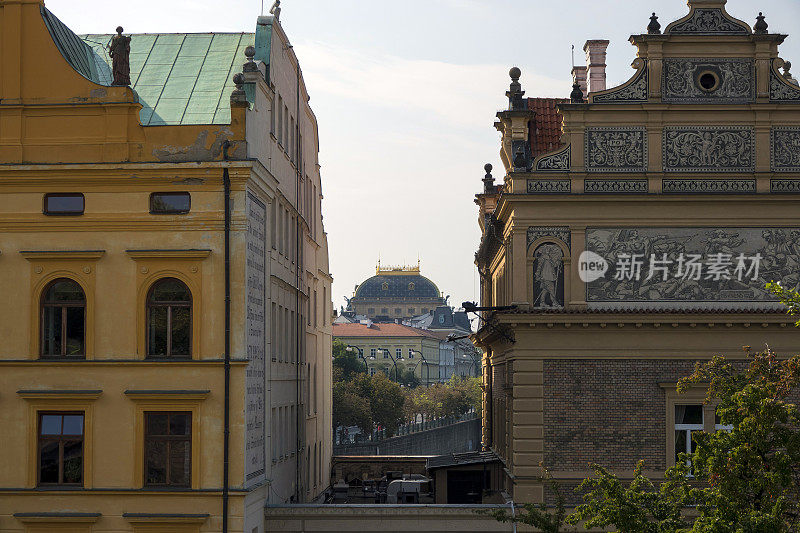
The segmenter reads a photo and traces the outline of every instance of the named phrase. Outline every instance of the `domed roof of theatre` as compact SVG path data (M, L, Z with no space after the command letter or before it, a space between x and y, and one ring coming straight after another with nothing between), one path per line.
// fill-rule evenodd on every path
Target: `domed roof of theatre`
M421 275L418 268L379 269L376 275L361 283L355 290L354 298L404 298L409 299L434 298L441 298L440 292L435 284L427 278Z

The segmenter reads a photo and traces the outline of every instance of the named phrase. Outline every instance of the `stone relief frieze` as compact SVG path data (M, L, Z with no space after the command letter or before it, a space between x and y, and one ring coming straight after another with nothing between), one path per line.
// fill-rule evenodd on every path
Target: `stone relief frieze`
M800 172L800 128L796 127L773 127L771 131L771 167L773 172Z
M568 226L534 226L527 229L527 245L529 246L534 242L542 238L554 238L560 240L566 244L568 248L571 248L571 233Z
M663 60L662 99L666 102L697 103L742 103L755 101L755 64L753 59L668 58ZM716 86L707 90L700 85L700 79L703 74L710 74L710 80L716 79Z
M667 228L588 228L586 235L587 249L603 258L609 268L600 278L587 283L587 302L618 302L647 304L651 307L669 307L669 303L698 304L710 307L721 302L775 302L774 298L764 287L771 280L779 281L786 287L795 288L800 286L800 227L772 228L711 228L707 227Z
M726 34L730 35L751 34L750 29L745 25L728 17L721 9L717 8L704 9L698 7L687 20L671 25L665 30L665 34Z
M771 192L778 194L800 194L800 179L773 179L771 182Z
M565 148L554 154L543 156L536 163L535 170L539 172L562 172L570 170L571 152L571 145L567 145Z
M753 172L755 168L755 138L753 128L744 126L675 126L665 128L663 135L663 166L665 172Z
M648 102L648 71L647 62L645 61L634 81L625 87L606 93L592 96L592 103L625 103Z
M531 194L552 194L571 193L571 181L568 179L563 180L543 179L538 180L530 179L527 184L527 192Z
M587 172L643 172L647 170L647 135L644 127L588 127L585 131L585 163Z
M800 87L789 84L785 79L776 72L774 67L770 69L770 101L788 103L800 103Z
M649 188L647 179L586 179L584 183L584 192L588 194L608 194L631 193L647 193Z
M712 194L716 193L723 194L747 194L756 192L756 181L753 179L664 179L662 182L662 192L666 194Z

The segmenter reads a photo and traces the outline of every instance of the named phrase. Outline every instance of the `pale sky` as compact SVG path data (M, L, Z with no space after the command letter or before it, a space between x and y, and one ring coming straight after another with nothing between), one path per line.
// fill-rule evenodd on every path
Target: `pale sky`
M498 181L503 175L499 154L499 135L493 127L495 113L507 104L508 71L513 65L522 68L521 82L528 96L567 97L571 91L570 46L575 45L576 64L584 64L582 48L587 39L610 39L608 62L609 88L629 79L636 49L627 42L631 34L645 32L651 12L657 11L662 27L688 13L685 0L335 0L282 0L281 22L295 47L319 123L325 224L329 239L334 305L338 309L357 284L373 274L379 255L384 264L415 264L420 257L423 274L432 279L454 304L478 299L474 257L480 239L474 195L481 190L484 163L493 163ZM121 24L127 33L164 32L253 32L261 7L261 0L46 0L47 7L77 33L111 33ZM796 0L728 0L728 13L753 25L759 10L764 12L771 31L790 34L780 56L800 66L800 2Z

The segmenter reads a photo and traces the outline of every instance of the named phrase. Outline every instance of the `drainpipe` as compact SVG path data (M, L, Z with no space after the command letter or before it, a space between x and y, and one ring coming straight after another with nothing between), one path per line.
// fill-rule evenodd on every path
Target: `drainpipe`
M301 345L304 332L304 324L301 318L302 298L301 286L302 282L300 259L300 248L303 244L302 236L301 211L300 198L302 177L301 173L300 126L300 72L299 61L296 57L296 114L294 151L295 155L296 187L295 205L298 215L295 223L296 231L295 253L296 313L296 384L297 422L296 457L296 479L295 502L300 503L303 497L302 476L302 453L305 434L305 416L301 409L302 403L302 382L303 363L301 359ZM294 47L290 45L287 49Z
M222 512L223 518L222 533L228 533L229 495L229 449L230 427L230 396L231 316L230 278L230 247L231 213L230 208L231 190L229 170L226 165L223 170L224 206L224 267L225 289L225 320L224 343L224 427L223 434L224 438L223 447L223 507ZM231 144L227 139L223 144L223 161L229 161L228 151Z

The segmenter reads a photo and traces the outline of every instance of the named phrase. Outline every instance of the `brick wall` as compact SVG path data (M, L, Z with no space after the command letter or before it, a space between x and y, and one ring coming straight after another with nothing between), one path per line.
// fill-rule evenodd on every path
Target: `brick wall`
M553 471L585 471L591 461L613 469L632 469L638 460L644 459L648 470L664 470L666 466L665 418L666 408L665 393L657 383L676 381L692 373L694 362L681 360L546 360L544 364L545 465Z

